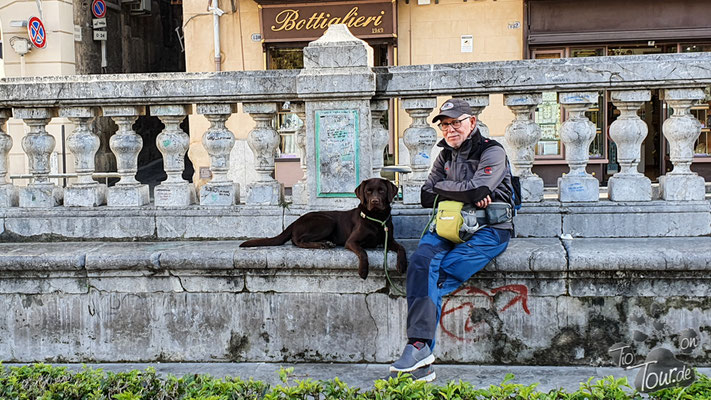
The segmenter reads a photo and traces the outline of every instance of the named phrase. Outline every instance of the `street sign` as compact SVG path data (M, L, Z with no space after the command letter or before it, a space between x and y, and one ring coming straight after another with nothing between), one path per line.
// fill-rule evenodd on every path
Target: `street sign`
M104 18L106 14L106 8L107 10L106 4L104 0L93 0L91 8L91 10L95 18Z
M107 31L94 30L93 33L93 39L95 40L102 41L106 41L107 39Z
M94 18L96 19L92 19L93 28L95 29L102 28L106 28L107 24L106 22L106 18Z
M45 47L47 42L46 37L46 31L44 26L41 20L37 17L31 17L28 21L28 34L31 41L34 46L40 49Z

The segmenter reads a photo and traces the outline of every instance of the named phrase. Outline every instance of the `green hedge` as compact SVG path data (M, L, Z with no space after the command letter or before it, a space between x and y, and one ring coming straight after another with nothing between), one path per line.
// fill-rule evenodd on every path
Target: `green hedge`
M113 399L117 400L158 399L192 399L196 400L249 399L278 400L307 399L371 400L440 399L444 400L463 399L536 399L540 400L567 399L571 400L594 399L642 399L643 397L629 386L626 378L617 379L610 377L593 382L593 378L580 385L580 389L572 394L560 389L544 393L535 390L537 385L527 386L509 383L514 377L508 374L500 385L493 385L487 388L477 388L466 382L449 382L441 386L412 381L407 375L387 380L378 380L370 390L351 388L337 378L325 381L303 380L290 380L291 369L282 369L279 374L283 384L274 386L258 381L230 377L218 379L205 375L187 375L179 378L174 376L159 377L154 369L114 373L86 367L77 372L65 368L41 364L8 368L0 364L0 399L87 399ZM651 394L650 399L711 399L711 379L697 372L698 379L693 385L686 388L667 389Z

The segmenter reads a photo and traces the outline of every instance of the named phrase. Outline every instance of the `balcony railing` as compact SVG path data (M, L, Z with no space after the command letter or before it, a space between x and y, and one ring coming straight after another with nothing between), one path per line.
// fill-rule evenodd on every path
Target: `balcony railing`
M642 143L647 135L647 126L635 113L656 89L674 111L663 124L663 134L668 141L672 171L659 178L661 199L668 202L691 202L705 200L705 180L690 169L701 126L688 110L705 96L704 89L711 85L711 53L675 54L427 65L370 68L365 44L337 26L305 49L305 69L237 72L73 76L5 79L0 81L0 128L10 117L22 120L28 129L21 141L33 179L25 187L16 187L8 181L8 156L13 139L0 129L0 208L43 208L63 206L135 208L149 206L148 187L136 180L137 156L144 144L131 126L141 114L156 116L166 125L156 140L168 178L154 189L154 206L176 208L195 204L218 207L281 205L283 189L273 176L279 136L271 124L281 102L289 101L304 124L297 136L304 178L293 187L293 203L307 207L339 205L360 180L381 174L383 150L387 143L387 130L380 122L392 99L396 97L413 122L403 132L412 171L403 183L403 204L419 204L419 189L429 171L431 151L438 135L426 120L436 107L436 96L449 95L468 100L477 114L489 105L489 95L503 94L505 104L516 116L505 131L504 142L515 173L521 177L524 199L529 205L543 201L543 180L532 172L536 144L542 133L532 117L544 91L557 91L559 103L571 116L560 127L569 171L558 180L558 199L563 204L599 202L600 194L598 179L587 173L588 148L597 131L584 113L598 102L599 91L607 90L621 115L610 127L610 138L616 143L621 170L610 178L607 195L611 202L652 202L651 180L637 171ZM257 123L246 139L254 155L257 180L247 183L246 198L239 199L239 184L229 176L230 154L236 139L225 123L239 104ZM178 124L193 112L204 115L211 123L201 139L211 161L212 180L198 190L182 178L189 137ZM55 117L67 118L75 127L66 143L75 159L76 180L64 189L50 182L50 157L57 144L45 127ZM120 180L110 188L91 179L100 138L90 128L91 119L100 116L113 118L119 129L110 139L110 147L116 158Z

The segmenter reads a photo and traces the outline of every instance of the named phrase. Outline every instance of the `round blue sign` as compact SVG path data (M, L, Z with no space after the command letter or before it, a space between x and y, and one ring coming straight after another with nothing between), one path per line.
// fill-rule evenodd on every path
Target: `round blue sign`
M93 0L91 9L93 14L95 18L104 18L106 14L106 8L107 8L104 0Z
M31 41L34 46L38 48L44 48L46 45L46 31L44 26L42 22L39 18L35 17L31 17L28 22L28 33Z

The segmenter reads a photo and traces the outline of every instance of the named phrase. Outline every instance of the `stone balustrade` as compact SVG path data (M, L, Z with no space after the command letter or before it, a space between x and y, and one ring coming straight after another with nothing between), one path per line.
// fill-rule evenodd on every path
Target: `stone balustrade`
M674 111L664 123L663 132L669 143L673 171L660 178L659 199L672 203L704 201L704 180L689 169L700 127L688 109L705 96L703 89L711 85L711 53L516 61L373 68L370 48L337 25L305 49L305 69L297 70L49 77L0 80L0 204L0 209L47 209L61 205L89 210L99 208L143 208L199 210L198 205L229 209L235 207L279 207L284 202L282 186L273 177L279 136L272 125L279 104L288 100L305 125L296 137L304 177L294 186L292 202L302 208L330 208L354 205L352 190L361 180L380 175L387 131L380 121L395 97L413 121L402 132L412 171L403 181L403 210L419 205L419 189L427 175L438 132L427 121L437 107L437 96L455 96L468 100L477 114L488 106L490 94L504 94L504 103L515 115L503 138L514 172L521 177L524 201L538 221L546 220L550 207L560 210L581 203L600 205L598 180L586 172L588 149L596 130L584 113L597 102L599 92L606 89L623 115L610 126L610 137L618 145L621 170L609 180L608 200L625 208L629 202L653 204L651 180L636 172L646 128L635 112L656 88ZM542 133L532 117L544 91L555 91L568 116L560 129L569 171L558 180L558 202L543 202L543 180L532 172L534 148ZM159 117L166 127L155 140L168 178L155 188L151 204L148 187L136 180L137 157L145 143L131 128L139 116L148 114ZM209 154L212 180L198 189L182 178L189 137L179 126L183 119L194 112L205 116L211 125L202 135L202 144ZM47 179L55 139L44 128L54 117L68 118L75 128L66 142L74 157L78 179L63 190ZM121 179L109 188L90 179L99 142L89 123L98 116L113 118L119 130L109 138ZM10 116L20 120L28 127L21 142L33 178L26 187L14 187L7 179L7 157L13 141L1 128ZM236 136L245 137L254 155L257 179L253 182L237 182L228 173ZM231 132L224 124L240 105L256 124L249 132ZM486 123L478 121L481 131L488 135ZM246 187L246 197L239 198L240 185ZM698 234L711 233L708 227ZM526 220L525 210L519 219Z
M401 130L413 172L402 181L403 197L393 208L394 235L409 251L415 247L430 213L419 205L419 190L429 168L438 132L428 123L441 95L468 100L477 115L490 105L490 95L499 93L514 116L502 139L515 172L521 179L525 204L515 218L516 236L507 250L444 302L436 357L443 362L530 363L541 365L607 365L609 345L637 336L635 320L662 321L672 334L658 343L671 346L673 334L687 328L699 329L703 345L690 359L693 366L709 365L709 286L711 206L704 198L704 180L690 170L700 126L688 111L711 83L711 53L498 62L373 68L368 47L335 25L305 49L304 70L48 77L0 80L0 243L0 277L0 302L8 311L0 326L0 359L7 361L247 361L390 362L399 355L404 337L406 300L384 278L382 252L369 250L371 272L367 281L356 277L354 254L344 249L239 249L239 238L273 236L308 210L348 208L357 201L351 192L359 181L379 174L387 133L382 121L391 104L400 104L413 121ZM542 132L531 116L546 92L554 91L569 115L561 129L570 171L560 178L557 200L544 199L543 180L533 172L534 148ZM585 114L605 89L622 114L609 128L622 170L610 179L607 200L600 200L597 180L585 172L593 129ZM662 178L656 195L649 179L636 172L647 131L636 112L653 90L658 90L674 111L663 125L674 169ZM305 125L295 134L304 177L293 186L292 205L284 207L283 188L273 177L278 136L272 124L280 103L287 102ZM138 155L146 144L132 127L140 115L156 115L166 127L156 139L168 178L155 188L152 203L148 186L137 179ZM211 125L197 134L209 156L212 179L197 189L182 178L189 137L179 123L192 113L204 115ZM67 118L74 126L67 140L78 178L65 189L51 182L50 161L57 144L45 127L53 118ZM99 145L91 120L98 117L111 118L119 128L109 139L120 179L109 188L90 179ZM8 180L8 154L14 143L4 126L11 117L27 125L20 142L33 178L27 186L17 187ZM256 181L239 183L229 173L237 140L246 140L255 157ZM255 121L253 126L228 130L226 121L239 107ZM396 285L405 279L393 270L393 257L387 259ZM479 127L486 135L487 125L479 119Z

